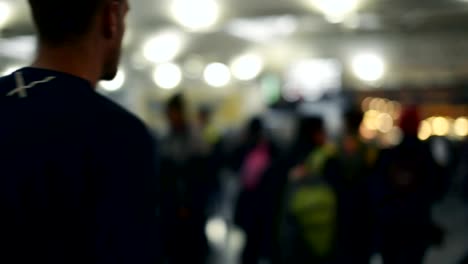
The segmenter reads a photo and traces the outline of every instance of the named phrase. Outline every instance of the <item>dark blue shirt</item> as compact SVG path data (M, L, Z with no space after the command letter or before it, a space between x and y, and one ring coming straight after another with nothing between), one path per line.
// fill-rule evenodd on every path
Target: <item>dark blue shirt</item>
M156 170L153 140L142 122L119 106L95 92L90 83L78 77L54 71L32 68L24 68L0 80L0 263L155 263L158 255L156 210L157 200ZM29 89L16 89L23 86Z

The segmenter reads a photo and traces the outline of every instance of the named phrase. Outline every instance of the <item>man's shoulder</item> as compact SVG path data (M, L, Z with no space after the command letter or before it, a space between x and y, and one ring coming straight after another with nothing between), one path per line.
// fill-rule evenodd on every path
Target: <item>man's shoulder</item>
M121 120L125 120L129 122L135 122L140 121L135 115L131 113L123 107L110 99L102 95L96 93L92 100L95 108L94 111L96 111L98 115L102 117L113 118L117 118Z
M10 75L6 75L4 76L0 76L0 85L5 85L6 81L7 83L10 77L11 80L11 76Z
M10 90L14 87L15 84L12 75L9 75L5 76L1 76L0 79L0 98L5 97L9 91Z
M127 110L123 107L109 99L97 93L93 100L94 108L94 113L92 113L96 120L96 121L105 126L108 126L109 129L115 129L116 127L127 132L129 131L137 133L143 133L147 134L148 132L146 125L142 121L142 120L132 113Z

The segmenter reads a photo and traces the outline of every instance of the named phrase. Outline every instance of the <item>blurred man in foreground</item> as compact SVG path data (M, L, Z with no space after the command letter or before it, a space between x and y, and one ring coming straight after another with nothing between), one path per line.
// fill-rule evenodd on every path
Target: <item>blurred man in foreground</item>
M29 0L30 5L39 36L38 56L32 66L21 69L8 76L0 79L0 208L2 215L0 219L0 263L156 263L156 210L154 157L151 137L141 121L114 103L94 92L98 80L111 80L116 75L125 24L125 17L129 7L127 0L85 0L73 1L51 0Z

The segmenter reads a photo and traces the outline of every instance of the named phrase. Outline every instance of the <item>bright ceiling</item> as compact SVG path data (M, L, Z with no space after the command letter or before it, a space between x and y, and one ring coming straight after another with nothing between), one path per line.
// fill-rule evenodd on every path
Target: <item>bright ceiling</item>
M124 68L128 71L144 72L162 89L173 89L186 79L201 79L200 85L222 86L232 80L223 65L231 66L231 72L238 81L251 81L264 71L281 73L297 61L306 58L332 58L340 61L345 69L345 77L351 84L358 86L382 79L381 85L395 86L411 82L420 84L451 82L465 77L468 72L468 38L465 33L465 27L468 23L468 1L456 0L132 0L129 21L129 29L126 39L126 54L124 58ZM34 40L26 0L0 0L0 49L1 67L6 68L24 63L32 57ZM213 79L210 72L218 76ZM160 76L171 76L167 80ZM373 68L371 73L364 69Z

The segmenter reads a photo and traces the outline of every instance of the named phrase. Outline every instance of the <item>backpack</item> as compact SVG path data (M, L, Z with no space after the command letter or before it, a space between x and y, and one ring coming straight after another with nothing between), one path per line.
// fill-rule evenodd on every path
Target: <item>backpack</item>
M241 169L241 182L243 187L248 190L255 190L261 182L264 175L267 170L270 166L271 160L271 155L269 146L265 141L259 144L247 154Z
M307 250L314 256L318 258L326 258L333 253L336 238L338 202L337 194L333 187L324 180L324 173L327 161L334 155L334 148L331 146L324 146L313 151L306 160L305 166L309 176L291 184L291 193L288 205L289 212L293 219L296 226L297 234Z
M291 198L289 206L291 213L295 220L300 237L308 250L315 256L321 258L329 256L332 252L335 241L336 229L337 205L337 199L334 191L327 183L321 182L319 183L304 183L297 188Z

